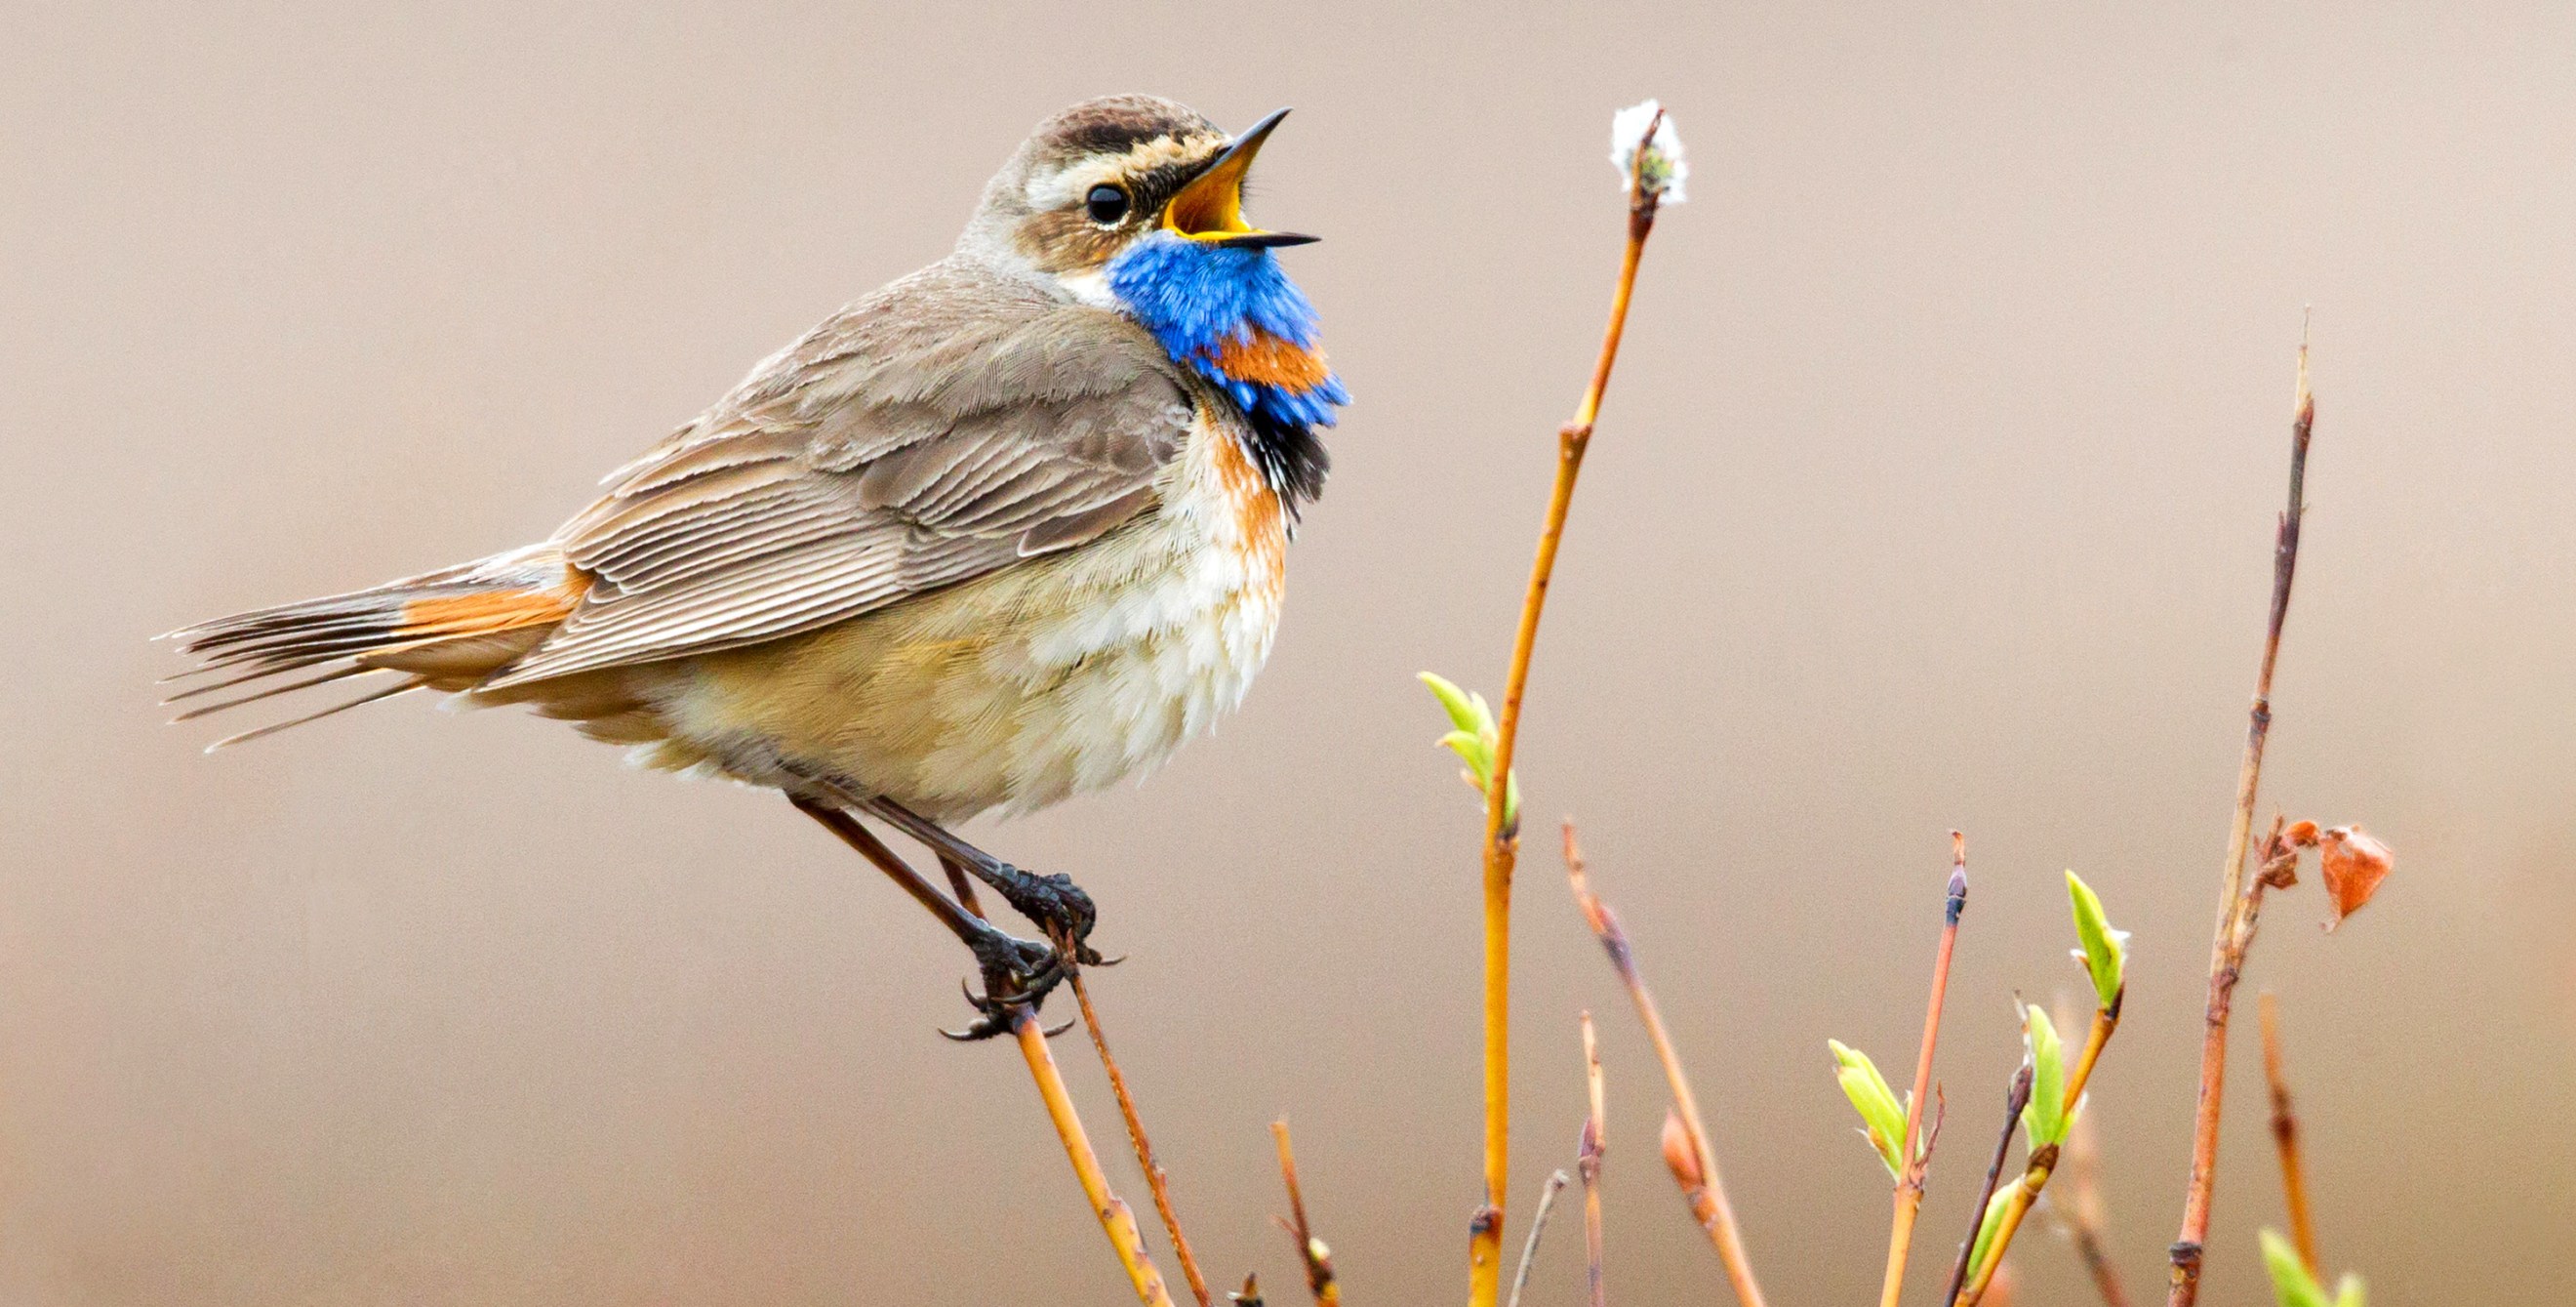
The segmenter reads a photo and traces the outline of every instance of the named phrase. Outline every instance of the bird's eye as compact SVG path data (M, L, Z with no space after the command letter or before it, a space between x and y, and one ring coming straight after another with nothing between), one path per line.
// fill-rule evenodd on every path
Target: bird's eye
M1091 220L1102 225L1114 225L1126 216L1130 203L1128 195L1118 187L1104 184L1093 187L1086 196L1086 209Z

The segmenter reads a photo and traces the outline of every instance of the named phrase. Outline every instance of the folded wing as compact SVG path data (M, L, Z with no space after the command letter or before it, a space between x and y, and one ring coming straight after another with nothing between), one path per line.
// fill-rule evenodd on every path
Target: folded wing
M1157 475L1178 452L1195 414L1186 384L1152 337L1116 315L1058 300L966 265L943 264L894 284L824 324L760 367L716 407L610 478L607 494L559 532L553 544L590 583L577 606L544 641L486 683L490 689L605 667L740 647L801 633L1094 538L1152 506Z

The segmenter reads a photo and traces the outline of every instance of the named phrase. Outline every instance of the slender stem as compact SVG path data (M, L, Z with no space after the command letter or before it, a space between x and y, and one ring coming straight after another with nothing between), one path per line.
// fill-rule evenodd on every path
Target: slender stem
M2120 1005L2125 995L2124 987L2114 993L2114 1006L2097 1009L2090 1025L2086 1042L2068 1079L2067 1108L2072 1112L2105 1047L2117 1028L2120 1020Z
M1580 1024L1587 1076L1588 1114L1580 1137L1577 1169L1583 1183L1586 1237L1587 1277L1591 1307L1607 1307L1604 1274L1604 1227L1601 1201L1600 1174L1606 1149L1606 1125L1604 1079L1592 1017L1588 1011L1581 1013Z
M1954 865L1945 890L1944 922L1936 955L1916 1073L1908 1101L1905 1135L1899 1154L1906 1160L1894 1191L1890 1238L1880 1307L1898 1307L1912 1233L1923 1198L1933 1140L1922 1132L1925 1104L1930 1095L1931 1075L1956 939L1968 892L1963 833L1952 831Z
M1714 1245L1742 1307L1765 1307L1764 1296L1749 1262L1694 1093L1654 999L1635 964L1633 952L1615 913L1593 894L1573 823L1564 825L1564 855L1573 896L1628 991L1663 1070L1688 1147L1689 1174L1675 1163L1674 1172L1693 1214Z
M2098 1182L2099 1160L2098 1132L2090 1112L2073 1118L2060 1163L2074 1189L2070 1203L2052 1202L2047 1209L2073 1244L2106 1307L2130 1307L2130 1300L2115 1265L2108 1255L2104 1233L2105 1220ZM2056 1015L2061 1028L2073 1025L2073 1010L2061 1002Z
M1213 1307L1213 1298L1186 1237L1169 1194L1167 1173L1159 1164L1119 1064L1112 1054L1079 967L1071 971L1070 982L1083 1020L1118 1103L1126 1130L1158 1213L1170 1239L1178 1263L1200 1307Z
M1470 1307L1495 1307L1500 1289L1500 1251L1509 1162L1509 1011L1510 895L1518 848L1517 816L1507 805L1523 701L1540 621L1577 478L1617 355L1644 245L1653 225L1661 193L1645 188L1637 170L1661 118L1660 111L1648 126L1631 173L1627 238L1608 322L1593 371L1574 420L1559 430L1557 471L1524 596L1497 731L1493 771L1487 792L1483 855L1484 1199L1470 1220Z
M1044 1030L1033 1014L1023 1007L1014 1013L1010 1025L1086 1197L1145 1307L1171 1307L1173 1300L1144 1246L1141 1231L1130 1208L1113 1194L1049 1049Z
M2032 1091L2033 1071L2026 1060L2016 1073L2009 1088L2004 1126L1979 1195L1973 1207L1967 1237L1962 1241L1952 1275L1942 1301L1946 1304L1956 1304L1966 1286L1971 1258L1987 1207L1991 1204L2023 1109L2027 1107Z
M2304 337L2299 351L2287 504L2277 523L2273 582L2266 632L2242 759L2212 949L2190 1178L2178 1236L2172 1247L2168 1307L2193 1307L2196 1301L2215 1181L2227 1050L2227 1028L2233 993L2251 935L2247 914L2246 864L2264 751L2271 719L2270 693L2295 573L2304 505L2303 481L2314 418L2314 403L2308 380L2307 347Z
M1337 1279L1327 1246L1313 1235L1304 1205L1287 1122L1283 1119L1273 1122L1272 1129L1280 1167L1292 1214L1291 1220L1282 1223L1296 1243L1312 1295L1319 1307L1338 1307L1340 1299Z
M1169 1293L1145 1249L1131 1209L1112 1192L1046 1042L1045 1030L1024 1004L1012 1011L1011 1028L1083 1191L1145 1307L1173 1307ZM949 904L880 839L844 812L800 799L795 803L891 876L963 936L970 921L982 921L981 909L967 893L964 908ZM953 864L950 875L962 880Z
M1999 1272L2012 1239L2047 1180L2059 1151L2056 1145L2047 1145L2035 1154L2024 1174L2016 1183L1999 1216L1988 1254L1974 1277L1955 1301L1959 1307L1974 1307L1983 1297Z
M1541 1239L1560 1193L1571 1181L1567 1173L1561 1169L1551 1173L1536 1207L1507 1301L1507 1307L1519 1307Z
M2049 1183L2062 1149L2052 1142L2034 1151L2001 1216L1987 1256L1963 1294L1954 1292L1953 1301L1963 1307L1972 1307L1982 1296L2000 1264L2024 1216ZM2109 1038L2116 1030L2126 990L2115 990L2110 1005L2097 1010L2084 1051L2067 1079L2062 1100L2063 1110L2072 1117L2081 1102L2089 1079Z
M2283 1062L2275 996L2267 991L2259 996L2258 1007L2272 1111L2271 1128L2278 1150L2288 1218L2297 1253L2312 1276L2318 1274L2319 1261L2304 1175L2297 1117Z

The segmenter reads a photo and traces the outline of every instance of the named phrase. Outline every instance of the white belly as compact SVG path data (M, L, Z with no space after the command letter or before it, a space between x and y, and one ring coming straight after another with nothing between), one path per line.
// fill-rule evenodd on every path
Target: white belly
M646 751L654 765L707 767L758 784L792 786L794 771L825 772L945 822L990 809L1026 812L1155 766L1241 700L1272 645L1284 576L1285 529L1277 502L1229 436L1202 426L1166 474L1159 509L1090 544L1017 564L992 575L782 642L670 664L652 692L670 739Z

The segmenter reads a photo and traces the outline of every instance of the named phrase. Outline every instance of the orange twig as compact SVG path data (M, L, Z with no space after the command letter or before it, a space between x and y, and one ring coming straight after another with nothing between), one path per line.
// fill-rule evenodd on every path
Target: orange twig
M2259 998L2259 1015L2272 1110L2271 1127L2278 1151L2288 1217L2297 1254L2312 1276L2318 1274L2319 1261L2304 1176L2297 1118L2282 1059L2275 995L2265 991Z
M1694 1094L1658 1008L1635 965L1632 951L1615 913L1592 892L1572 821L1564 825L1564 855L1573 896L1627 989L1664 1072L1675 1105L1667 1126L1668 1137L1678 1127L1680 1149L1667 1145L1666 1156L1694 1216L1713 1243L1742 1307L1766 1307L1762 1291L1749 1263Z
M2063 1152L2062 1164L2074 1189L2070 1203L2051 1203L2049 1210L2076 1250L2106 1307L2130 1307L2130 1300L2116 1268L2108 1254L2104 1236L2105 1217L2098 1185L2099 1149L2097 1129L2089 1111L2074 1118ZM2058 1010L2060 1027L2072 1024L2073 1011L2061 1001Z
M1516 816L1507 805L1521 712L1539 625L1579 472L1616 358L1644 245L1652 229L1661 194L1644 186L1640 170L1662 116L1659 111L1644 131L1631 172L1627 238L1608 322L1591 377L1574 419L1559 430L1557 470L1522 605L1497 730L1493 770L1485 798L1486 818L1483 846L1484 1199L1470 1221L1470 1307L1495 1307L1500 1289L1500 1251L1509 1162L1509 1021L1510 895L1518 848Z
M1954 866L1945 890L1944 923L1937 951L1917 1066L1908 1105L1905 1135L1899 1146L1904 1165L1894 1191L1890 1239L1882 1288L1881 1307L1898 1307L1912 1233L1922 1203L1929 1162L1940 1120L1936 1115L1930 1135L1922 1127L1925 1104L1931 1093L1931 1075L1956 939L1967 896L1967 883L1963 833L1952 831Z
M1272 1126L1280 1166L1292 1213L1291 1219L1281 1222L1297 1245L1297 1250L1305 1269L1310 1290L1318 1307L1338 1307L1340 1294L1328 1247L1312 1233L1303 1201L1287 1122L1283 1119L1274 1122Z
M1011 1027L1085 1194L1145 1307L1171 1307L1172 1302L1161 1276L1148 1255L1131 1209L1111 1191L1049 1049L1043 1029L1033 1014L1023 1007L1013 1014Z
M2033 1151L1999 1218L1989 1254L1963 1293L1954 1296L1957 1307L1976 1307L1997 1275L2018 1228L2051 1179L2062 1151L2060 1145L2052 1143ZM2076 1113L2092 1073L2109 1038L2117 1029L2126 987L2114 991L2109 1004L2096 1010L2085 1048L2066 1080L2061 1105L2070 1117ZM2272 883L2273 872L2268 871L2261 885Z
M1145 1248L1131 1209L1112 1192L1046 1041L1046 1032L1026 1005L1013 1009L1009 1023L1081 1187L1145 1307L1173 1307L1168 1290ZM981 919L983 915L960 866L942 857L962 904L958 907L947 906L917 873L867 828L836 809L799 804L852 847L904 885L936 913L943 908Z
M1167 1175L1158 1162L1120 1067L1106 1043L1105 1035L1079 968L1071 972L1070 981L1084 1024L1104 1068L1120 1110L1133 1149L1184 1276L1201 1307L1213 1307L1212 1296L1181 1225L1169 1193Z
M1606 1126L1604 1080L1592 1018L1588 1011L1581 1014L1580 1023L1586 1067L1589 1112L1580 1137L1577 1168L1584 1188L1587 1264L1587 1279L1592 1307L1606 1307L1604 1276L1604 1228L1601 1201L1600 1174L1606 1147Z
M1973 1206L1967 1237L1962 1241L1951 1279L1941 1302L1956 1305L1967 1286L1971 1259L1985 1213L1999 1185L2001 1173L2022 1113L2032 1095L2033 1073L2030 1065L2026 1060L2014 1076L2009 1089L2004 1126L1978 1198Z
M2303 483L2314 418L2314 400L2308 384L2307 346L2303 338L2299 353L2287 505L2277 522L2274 577L2266 632L2241 765L2212 950L2190 1177L2179 1233L2171 1248L2168 1307L2193 1307L2196 1301L2214 1189L2225 1074L2227 1029L2234 991L2253 933L2245 871L2263 756L2271 720L2270 693L2295 573L2304 505Z

